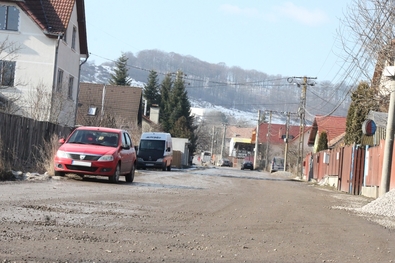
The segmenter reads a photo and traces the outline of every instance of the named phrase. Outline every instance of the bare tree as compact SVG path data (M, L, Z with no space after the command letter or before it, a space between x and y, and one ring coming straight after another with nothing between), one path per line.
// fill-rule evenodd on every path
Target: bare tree
M28 113L28 117L37 120L49 120L51 107L51 93L47 92L44 84L40 82L37 86L33 87L29 90L29 95L27 96L31 99L28 102L27 109Z
M203 151L207 151L211 147L212 137L213 136L212 131L212 126L206 125L208 124L203 121L202 121L197 125L197 129L195 131L197 138L197 145L196 152L199 153Z
M395 4L393 0L353 0L352 5L349 7L344 19L341 20L342 27L338 31L338 35L342 48L347 55L343 57L344 63L343 67L346 71L344 78L352 78L356 81L362 78L370 82L372 87L376 90L377 97L385 106L388 102L388 89L381 78L384 68L389 65L394 65Z

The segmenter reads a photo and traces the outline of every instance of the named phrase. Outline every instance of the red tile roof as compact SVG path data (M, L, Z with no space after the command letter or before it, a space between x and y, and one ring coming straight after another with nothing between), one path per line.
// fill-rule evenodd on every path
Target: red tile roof
M332 140L342 134L346 131L346 117L334 116L319 116L317 115L314 120L312 127L312 131L310 134L308 143L310 144L308 145L313 145L315 141L315 138L317 134L321 134L324 130L327 134L327 138L328 142Z
M265 143L269 140L270 144L283 144L284 142L283 136L287 135L286 134L286 125L284 124L276 124L262 123L259 128L259 143ZM289 127L289 137L292 141L292 137L296 138L299 134L300 130L299 126L295 126L291 125ZM269 137L266 135L269 134ZM306 127L305 130L306 132Z
M64 33L69 24L74 4L76 4L77 10L78 28L80 43L80 50L81 54L88 54L86 31L85 15L84 0L29 0L25 1L18 1L17 4L43 31L48 37L56 37L60 34Z

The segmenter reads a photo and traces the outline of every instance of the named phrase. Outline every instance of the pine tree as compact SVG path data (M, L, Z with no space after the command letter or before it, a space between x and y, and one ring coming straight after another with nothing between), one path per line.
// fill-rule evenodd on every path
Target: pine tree
M379 110L379 104L375 98L375 91L365 82L361 82L355 91L353 91L351 97L352 101L349 108L346 123L346 134L344 138L346 144L349 145L354 144L352 143L360 144L362 139L362 125L365 120L370 110Z
M131 82L131 80L128 76L128 72L127 61L128 59L125 54L122 54L118 59L115 64L116 68L114 70L114 74L111 74L111 78L109 82L109 84L113 85L130 86Z
M153 104L160 105L160 101L161 99L159 91L158 76L156 71L151 70L149 75L148 77L148 81L144 88L143 93L144 98L146 99L147 107L147 115L149 115L150 109L150 108Z
M162 103L164 107L164 119L165 123L162 123L164 129L171 133L173 137L181 137L188 138L191 144L189 149L190 153L190 157L195 151L196 147L197 137L195 134L196 126L194 126L194 120L190 113L191 113L191 107L185 87L185 82L183 78L183 73L179 70L176 75L175 81L170 89L166 88L171 81L170 75L166 77L162 85L162 92L165 92L169 91L167 100L163 101L166 95L162 93Z
M163 128L165 132L170 132L171 126L170 116L171 112L170 97L173 85L173 80L172 82L171 74L167 74L163 80L161 84L161 90L160 94L161 96L159 107L160 105L159 120L159 121Z
M189 150L191 155L192 155L196 148L196 143L197 139L195 133L196 127L193 122L194 120L191 114L191 105L188 98L188 94L185 88L185 82L183 78L184 74L180 71L178 71L174 83L173 87L171 91L170 102L170 106L172 110L170 116L170 121L172 125L172 136L178 137L183 136L189 136L185 138L188 138L191 143Z
M328 149L328 143L327 134L324 130L319 136L318 144L317 147L316 152L317 152Z

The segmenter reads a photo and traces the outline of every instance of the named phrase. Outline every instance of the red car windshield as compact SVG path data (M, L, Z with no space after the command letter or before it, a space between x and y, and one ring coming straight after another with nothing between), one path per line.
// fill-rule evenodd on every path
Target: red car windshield
M76 130L72 135L67 142L68 143L72 143L89 144L107 146L115 147L118 146L119 137L118 133L104 132L100 131L84 130Z

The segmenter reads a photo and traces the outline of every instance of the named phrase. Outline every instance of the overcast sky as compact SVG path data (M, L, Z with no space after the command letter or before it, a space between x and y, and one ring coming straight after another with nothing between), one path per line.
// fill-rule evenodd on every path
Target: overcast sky
M334 0L330 1L302 0L285 1L277 0L136 0L118 0L110 2L103 0L85 0L88 43L90 55L89 61L95 61L97 65L106 61L115 60L124 52L131 52L136 55L139 51L152 49L192 56L210 63L225 63L228 67L237 66L247 70L253 69L272 75L317 77L317 81L334 81L342 62L336 54L341 51L336 41L336 31L339 27L339 18L343 18L347 7L351 5L352 0Z

